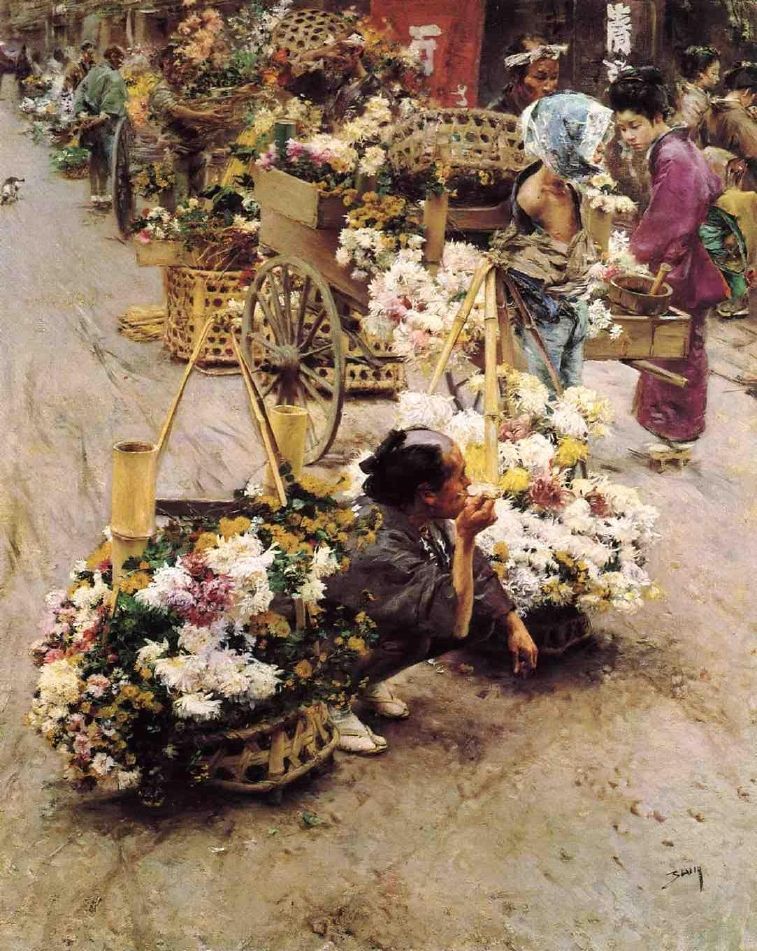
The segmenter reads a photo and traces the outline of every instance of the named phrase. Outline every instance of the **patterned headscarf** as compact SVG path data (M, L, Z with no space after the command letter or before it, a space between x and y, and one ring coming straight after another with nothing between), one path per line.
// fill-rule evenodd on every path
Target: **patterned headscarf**
M578 182L601 170L591 161L597 148L607 135L613 118L612 111L594 99L582 93L564 91L539 99L524 110L521 119L525 151L542 160L557 176Z

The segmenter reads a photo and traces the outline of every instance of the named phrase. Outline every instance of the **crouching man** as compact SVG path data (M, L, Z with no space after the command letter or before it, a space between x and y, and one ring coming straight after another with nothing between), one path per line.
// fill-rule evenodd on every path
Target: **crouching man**
M493 500L468 495L469 482L460 448L445 434L425 429L393 430L361 467L368 476L363 487L366 496L358 503L363 507L377 506L383 519L374 544L352 554L349 570L329 579L326 600L368 613L377 626L378 643L357 662L353 682L362 684L359 700L378 715L399 719L409 716L408 706L393 693L386 680L410 666L464 646L481 647L511 655L515 674L528 674L536 667L538 650L487 561L475 544L475 536L494 523ZM340 748L352 753L375 754L388 748L385 739L373 732L347 708L331 711L340 733Z

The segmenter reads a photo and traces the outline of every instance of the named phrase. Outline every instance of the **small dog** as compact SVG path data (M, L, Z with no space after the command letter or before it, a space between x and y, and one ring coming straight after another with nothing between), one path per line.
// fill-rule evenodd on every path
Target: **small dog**
M19 198L20 189L19 184L24 182L26 179L10 176L4 181L0 190L0 205L8 204L16 202Z

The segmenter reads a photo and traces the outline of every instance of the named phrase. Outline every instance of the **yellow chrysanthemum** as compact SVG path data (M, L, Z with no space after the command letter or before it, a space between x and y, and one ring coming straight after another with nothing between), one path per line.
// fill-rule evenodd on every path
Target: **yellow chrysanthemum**
M347 647L354 652L362 655L367 652L367 648L363 638L353 635L348 638Z
M250 518L242 516L233 519L221 518L219 524L219 532L222 537L227 540L236 535L242 534L248 530L251 524Z
M574 437L566 436L560 440L554 459L555 463L562 468L569 468L584 460L588 457L588 447L586 443Z
M499 480L499 485L503 492L513 494L519 494L528 490L530 483L530 477L528 471L521 467L514 467L505 471Z
M214 533L208 532L204 532L199 535L194 544L194 552L202 552L216 547L218 543L218 536Z
M302 659L294 666L294 673L301 679L309 679L313 674L313 668L310 662L306 659Z
M110 540L106 540L93 552L89 556L86 560L86 565L89 570L94 570L104 561L110 560L111 556L111 544Z
M143 571L137 571L122 579L120 583L120 589L122 593L131 594L136 592L145 588L150 584L151 578L147 572Z
M495 544L493 548L493 554L502 561L505 562L508 560L510 555L508 546L506 542L500 541Z

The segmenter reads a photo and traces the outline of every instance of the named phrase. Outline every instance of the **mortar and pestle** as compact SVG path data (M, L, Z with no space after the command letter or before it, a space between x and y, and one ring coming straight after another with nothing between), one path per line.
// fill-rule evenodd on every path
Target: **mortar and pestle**
M609 300L628 313L646 317L660 316L668 311L673 293L671 286L665 283L665 278L672 268L670 264L662 263L654 278L630 274L617 276L610 281L607 294Z

